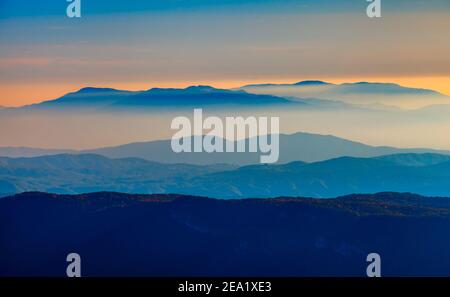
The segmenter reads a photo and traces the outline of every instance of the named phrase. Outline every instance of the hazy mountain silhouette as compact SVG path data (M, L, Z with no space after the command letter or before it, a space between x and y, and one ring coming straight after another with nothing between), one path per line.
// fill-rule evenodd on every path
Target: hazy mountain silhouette
M101 156L84 154L74 155L63 154L30 158L10 158L0 157L0 195L33 190L61 193L79 193L110 190L137 193L156 193L163 192L178 182L178 180L191 178L196 175L200 175L220 171L235 169L235 166L220 164L205 166L200 166L180 164L162 164L135 158L117 159L111 159Z
M97 154L112 158L123 158L134 157L162 163L180 163L200 165L204 165L220 163L225 163L237 165L260 164L260 153L250 153L246 152L240 153L174 153L171 148L171 140L162 140L160 141L138 142L117 146L81 151L26 148L0 147L0 156L11 157L29 157L67 153L73 154L80 153ZM299 133L291 134L280 134L280 154L279 163L287 163L295 161L313 162L326 160L343 156L360 157L372 157L386 155L405 153L431 153L446 154L450 155L450 151L421 148L413 149L405 149L382 146L378 147L366 145L361 143L340 138L330 135L324 135L305 133ZM245 140L247 144L249 140Z
M332 100L337 100L349 103L360 104L375 103L396 106L409 106L413 105L418 107L436 104L450 104L450 97L444 95L436 91L425 89L404 87L393 83L377 83L361 82L353 83L333 84L320 81L304 81L299 83L289 84L257 84L244 86L240 88L251 93L260 94L269 94L279 96L294 96L304 98L312 97L316 98Z
M307 81L303 81L295 83L294 84L294 85L301 86L317 86L332 85L329 83L318 80L305 80Z
M428 149L402 149L382 146L380 147L375 147L329 135L324 135L305 133L297 133L289 135L283 133L279 136L280 146L279 163L288 163L294 161L315 162L343 156L362 157L371 157L385 155L404 153L429 153L450 154L450 151L444 151ZM98 154L113 158L124 157L136 157L166 163L183 163L205 165L205 164L224 163L239 165L258 164L260 161L260 153L185 153L177 154L172 152L170 140L158 141L135 143L120 146L84 151L90 153Z
M383 191L410 192L430 196L450 196L450 163L448 156L432 155L415 155L410 154L373 158L361 158L343 157L314 163L296 162L280 165L253 165L240 167L220 164L204 166L177 164L163 164L135 158L119 159L110 159L96 155L60 155L31 158L0 158L0 196L28 191L38 191L58 193L80 193L100 191L117 191L129 193L174 193L232 199L238 198L290 196L303 196L326 198L355 193L374 193Z
M429 157L418 157L411 163L412 157L394 156L385 159L371 158L358 158L344 157L313 163L296 162L280 165L255 165L242 167L238 169L225 172L220 172L199 176L185 182L178 183L179 189L171 192L187 194L197 194L205 196L224 198L249 197L305 196L321 198L326 198L355 193L375 193L383 191L408 192L431 196L450 196L450 161L446 161L445 156L440 156L441 163L436 164L438 158L424 162ZM417 166L418 160L423 164L427 162L435 165L427 165Z
M375 195L353 195L336 199L322 200L300 198L254 199L228 201L173 195L131 195L103 192L76 196L61 196L42 193L27 193L0 200L0 263L2 276L65 276L66 256L74 251L82 256L82 276L366 276L367 254L375 252L381 255L383 276L450 276L450 242L447 237L450 226L450 198L429 198L408 194L382 193Z
M262 95L250 94L241 90L234 90L218 89L208 86L192 86L184 89L166 88L155 88L145 91L126 91L107 88L95 88L91 87L83 88L78 91L67 94L57 99L48 101L19 108L19 110L62 110L101 111L112 111L126 109L158 108L162 109L167 108L175 109L182 108L189 108L211 106L256 106L292 104L302 104L300 103L295 103L287 99L270 95Z
M53 110L98 111L114 111L126 109L130 110L155 109L176 109L183 108L225 106L230 107L270 106L275 105L284 106L288 104L308 108L364 108L373 109L377 103L379 108L385 104L395 106L398 98L405 103L429 98L428 104L422 105L450 104L450 98L433 90L403 87L392 83L371 83L365 82L353 83L333 84L321 81L309 80L291 84L258 84L244 86L238 89L219 89L209 86L191 86L183 89L169 88L154 88L143 91L130 91L107 88L86 87L74 92L69 93L59 98L19 108L7 108L7 110L38 110L49 111Z
M100 88L86 87L74 92L69 93L59 98L23 107L19 109L32 110L73 109L83 109L94 110L107 108L109 106L119 100L125 100L131 96L139 94L140 92L125 91L108 88Z
M364 82L350 83L334 84L317 80L309 80L290 84L254 84L241 87L241 89L255 89L267 87L291 87L301 90L301 87L316 87L316 91L321 91L328 90L332 91L336 94L345 94L349 93L364 94L411 94L434 95L443 95L435 91L427 89L405 87L392 83L376 83Z
M432 154L433 153L417 154L410 153L408 154L404 154L388 155L379 157L376 159L382 160L386 160L394 163L399 165L414 166L422 166L433 165L450 161L450 155Z
M34 157L50 155L61 154L75 154L79 152L75 150L57 149L47 149L27 147L0 147L0 156L7 157Z

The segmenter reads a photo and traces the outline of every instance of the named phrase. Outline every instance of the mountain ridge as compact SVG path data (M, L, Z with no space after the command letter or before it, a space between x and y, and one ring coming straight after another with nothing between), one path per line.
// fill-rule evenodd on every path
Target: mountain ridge
M0 200L0 226L4 240L0 246L1 276L65 276L65 260L69 252L78 252L84 260L83 276L209 276L261 277L338 276L366 276L367 255L375 251L382 256L382 276L449 276L450 270L448 231L450 227L450 199L424 197L403 193L381 193L373 195L355 195L327 200L293 198L232 200L215 200L204 197L165 195L131 195L104 192L73 196L52 195L43 193L27 193Z
M305 86L323 86L347 88L354 88L362 86L365 87L369 87L373 88L368 90L370 90L379 92L379 88L387 89L387 91L394 92L404 93L413 92L418 92L426 94L444 95L441 93L431 89L421 88L405 87L401 85L396 83L384 82L368 82L364 81L356 82L347 82L336 84L318 80L305 80L298 82L294 83L278 84L269 83L263 84L253 84L245 85L239 88L244 90L251 87L286 86L298 87Z
M2 108L7 110L26 109L38 109L55 108L58 104L62 107L76 107L77 103L90 103L86 101L83 102L82 98L96 102L103 101L107 106L111 104L116 107L137 104L142 107L143 100L150 107L152 103L151 99L155 100L157 106L163 104L157 96L163 96L197 95L206 96L219 95L223 96L227 95L237 97L231 100L231 104L245 105L250 104L258 104L256 96L261 96L259 104L280 104L292 102L287 98L291 96L302 98L315 98L322 100L340 101L344 103L353 103L364 104L364 101L344 100L346 95L359 95L364 94L368 96L377 95L407 95L434 96L449 99L449 101L442 102L436 104L450 104L449 97L441 93L430 89L405 87L395 83L367 82L360 82L335 84L319 80L306 80L295 83L277 84L272 83L260 84L249 84L238 88L226 89L221 89L205 85L195 85L184 88L164 88L154 87L147 90L137 91L120 90L115 88L97 87L84 87L76 91L68 93L58 98L16 108ZM311 86L315 91L298 94L280 92L276 91L264 92L263 88L278 88L276 87L298 88L308 90ZM206 101L201 101L202 104L230 104L230 102L220 102L225 98L216 98ZM368 102L373 103L385 104L387 102ZM125 97L118 101L119 96ZM175 101L180 104L184 101ZM333 93L327 93L330 89ZM126 99L131 100L128 104ZM169 106L174 103L168 102Z
M243 86L238 89L257 94L269 94L277 96L305 98L311 97L328 100L336 100L347 103L354 104L380 104L408 109L416 109L437 104L450 104L450 96L445 95L436 91L429 89L405 87L395 83L369 82L359 82L351 83L331 84L319 81L318 83L309 83L306 80L305 83L281 84L256 84Z
M130 91L111 88L83 87L77 91L68 93L58 98L34 104L16 108L11 108L8 110L30 110L73 109L107 111L113 111L119 108L140 108L144 107L153 108L159 108L164 106L177 107L183 107L208 105L224 105L251 106L281 104L297 104L287 99L271 95L265 95L251 94L241 90L218 89L210 86L199 85L183 88L152 88L148 90L140 91Z
M181 164L164 164L135 158L111 159L94 154L74 155L64 154L31 158L0 158L0 196L29 191L38 191L65 194L105 191L112 191L129 193L156 194L172 193L228 199L259 197L266 198L281 196L327 198L355 193L398 192L407 192L430 196L450 196L450 165L449 156L439 155L415 155L409 154L370 158L341 157L313 163L295 161L288 164L236 166L221 164L204 166Z
M46 155L50 155L58 153L90 153L97 154L112 158L136 157L151 161L155 161L163 163L183 163L197 165L203 165L219 163L225 163L243 165L258 164L260 153L216 153L212 154L204 153L190 153L176 154L171 151L171 140L156 140L154 141L148 141L136 142L115 146L83 150L62 150L4 147L0 147L0 156L13 157L19 157L23 156L30 157ZM398 148L386 146L371 146L360 142L349 140L331 135L317 134L301 132L290 134L280 134L280 158L278 163L288 163L294 161L314 162L342 156L365 157L373 157L385 155L404 153L434 153L450 155L450 151L421 148ZM244 141L248 142L248 138Z

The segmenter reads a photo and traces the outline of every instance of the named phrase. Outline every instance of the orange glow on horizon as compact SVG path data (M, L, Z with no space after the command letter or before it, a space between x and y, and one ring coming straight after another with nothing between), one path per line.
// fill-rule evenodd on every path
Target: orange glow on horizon
M405 87L422 88L434 90L450 96L450 76L430 76L428 77L366 77L360 78L348 77L338 78L334 77L326 78L310 78L276 79L272 78L253 80L223 80L201 81L190 81L130 82L124 83L106 82L90 84L75 83L69 84L58 83L52 84L10 84L4 85L0 83L0 106L7 107L17 107L54 99L87 86L94 87L106 87L118 89L135 91L146 90L156 87L167 88L171 87L176 88L183 88L194 85L209 85L218 88L235 88L249 84L268 83L288 84L310 79L327 81L331 83L358 82L362 81L373 82L396 83Z

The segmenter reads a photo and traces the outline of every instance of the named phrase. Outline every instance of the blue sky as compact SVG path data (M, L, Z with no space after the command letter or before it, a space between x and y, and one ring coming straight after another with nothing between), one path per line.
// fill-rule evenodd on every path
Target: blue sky
M129 0L125 1L111 0L82 0L83 10L86 14L111 13L127 13L156 11L160 12L175 11L189 11L225 9L233 10L239 8L247 10L286 11L321 12L323 13L341 11L356 11L367 6L367 2L363 0L347 0L343 1L327 0ZM0 0L0 16L4 18L8 17L31 16L43 16L58 15L65 11L67 4L64 0L36 0L32 1ZM435 10L450 9L450 1L444 0L384 0L383 4L385 11L396 11Z
M278 11L283 10L288 11L293 9L306 11L319 10L324 12L329 11L357 9L365 5L364 1L352 0L347 1L307 0L133 0L129 1L105 0L82 0L83 10L86 14L111 13L129 13L157 11L157 12L180 11L208 11L219 9L235 9L240 8L249 11L274 9ZM6 17L56 15L60 14L65 11L66 4L65 0L29 1L1 0L1 16Z

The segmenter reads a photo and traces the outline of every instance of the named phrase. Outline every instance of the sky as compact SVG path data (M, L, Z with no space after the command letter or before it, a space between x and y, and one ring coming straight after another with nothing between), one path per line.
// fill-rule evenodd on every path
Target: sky
M382 0L382 19L371 19L366 16L367 1L363 0L336 1L330 0L141 0L127 1L85 0L81 2L82 17L70 19L66 15L66 0L38 1L0 0L0 106L20 106L54 98L86 86L111 87L120 89L139 90L155 87L184 87L198 84L229 88L252 83L287 83L310 79L319 79L337 83L357 81L395 82L406 86L428 88L450 95L450 0Z

